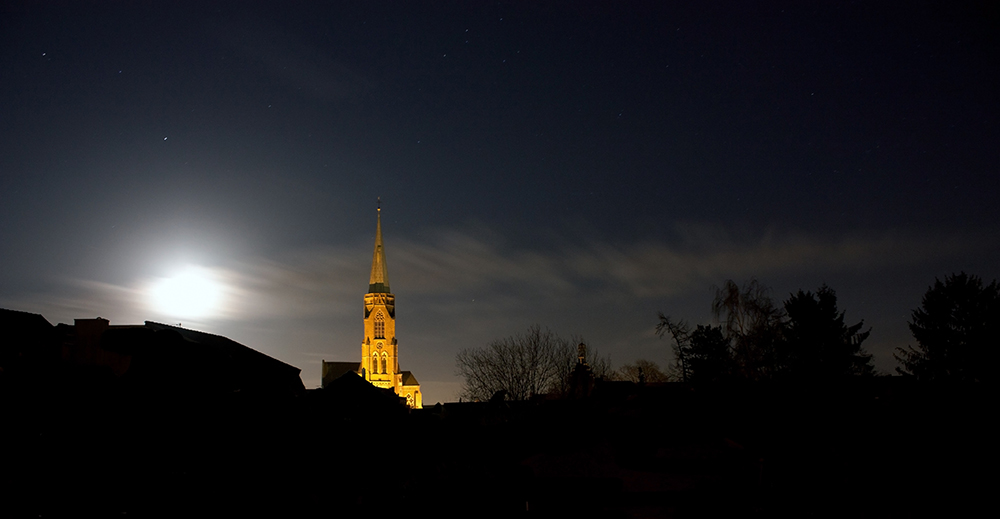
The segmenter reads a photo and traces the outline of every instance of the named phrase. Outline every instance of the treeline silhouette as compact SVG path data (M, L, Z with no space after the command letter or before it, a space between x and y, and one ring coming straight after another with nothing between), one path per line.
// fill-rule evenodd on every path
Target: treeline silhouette
M844 312L838 308L835 290L825 285L813 292L799 290L778 306L758 281L751 280L741 287L730 279L718 290L710 308L719 325L698 325L693 328L686 322L660 313L656 333L670 338L675 362L672 371L680 381L700 384L727 381L759 381L770 380L814 384L823 384L855 377L869 377L877 374L870 354L862 347L872 330L864 330L864 323L846 324ZM936 281L927 291L920 306L912 311L909 326L917 345L896 349L897 373L924 381L951 383L994 384L1000 336L1000 289L996 281L985 285L980 278L961 272Z
M485 401L495 397L512 400L526 400L550 395L561 396L569 393L576 365L585 361L590 373L599 378L613 378L613 371L610 358L599 354L596 349L590 348L578 338L568 340L538 325L531 325L526 332L495 340L481 348L463 348L456 356L456 366L463 383L460 396L466 400Z
M862 321L849 321L832 287L796 291L779 305L755 279L741 286L729 280L718 290L710 308L718 324L693 326L661 314L657 332L670 339L676 363L664 375L654 363L640 360L595 378L591 394L555 390L565 371L555 371L548 386L535 384L533 392L507 393L503 379L517 374L508 365L529 373L530 346L514 359L497 357L502 349L463 366L463 374L492 370L494 379L482 378L477 394L494 394L490 401L472 405L490 409L491 423L516 424L520 433L502 440L532 473L535 482L549 474L560 486L572 480L586 497L561 503L563 510L586 516L621 516L706 517L731 514L772 517L914 517L972 514L985 504L992 481L981 472L998 460L989 431L997 399L993 384L1000 318L997 283L984 284L979 278L961 272L936 281L910 316L915 345L897 350L899 377L877 372L864 344L872 332ZM536 498L535 504L550 512L554 502ZM576 368L588 360L581 352ZM667 375L676 383L662 383Z
M699 385L718 383L778 381L798 385L822 385L850 379L887 375L876 371L872 357L863 347L872 330L861 321L849 323L833 288L823 284L815 292L799 290L779 304L764 285L753 279L741 286L729 279L717 290L710 307L716 324L694 326L659 312L656 333L670 340L674 364L664 371L654 362L642 358L613 370L610 360L589 347L585 361L596 379L657 383L671 380ZM919 308L913 310L909 325L917 344L896 350L897 374L923 381L992 384L997 358L1000 321L1000 289L995 281L989 284L963 272L938 280L928 289ZM572 342L536 325L525 333L494 340L484 348L463 348L455 358L463 382L462 397L472 400L487 400L501 394L510 401L565 395L577 358Z
M675 362L674 371L680 380L693 383L780 380L820 384L849 377L871 376L876 373L871 356L861 346L871 333L870 329L862 331L864 321L849 325L845 322L845 312L838 310L836 291L824 284L815 293L800 290L779 306L771 298L766 287L753 279L741 287L729 279L716 293L711 309L719 325L697 325L693 330L687 322L674 320L660 312L657 333L671 339Z

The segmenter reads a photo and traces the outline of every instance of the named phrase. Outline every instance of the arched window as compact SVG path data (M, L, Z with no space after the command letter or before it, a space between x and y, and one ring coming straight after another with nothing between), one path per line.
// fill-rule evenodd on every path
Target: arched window
M385 326L384 317L381 311L378 311L374 319L374 335L376 339L384 338L385 330Z
M412 393L408 393L406 398L407 404L407 406L411 408L414 407L414 396Z
M386 375L387 371L387 357L383 354L382 358L381 373Z

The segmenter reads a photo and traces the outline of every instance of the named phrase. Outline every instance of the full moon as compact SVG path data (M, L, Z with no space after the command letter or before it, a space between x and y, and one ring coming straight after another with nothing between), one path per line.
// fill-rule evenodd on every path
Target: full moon
M218 308L222 298L222 286L215 276L205 269L197 267L190 267L185 270L171 277L163 278L153 283L149 291L149 300L154 311L170 317L187 318L201 318L211 316Z

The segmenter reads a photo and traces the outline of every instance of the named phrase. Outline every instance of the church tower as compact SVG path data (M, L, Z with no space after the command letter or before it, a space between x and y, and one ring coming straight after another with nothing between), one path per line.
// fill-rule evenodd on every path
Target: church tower
M405 398L410 408L422 408L422 397L418 383L412 373L399 370L398 351L395 326L395 299L390 290L380 219L380 203L377 212L377 222L375 242L368 292L364 297L364 337L362 345L361 368L364 378L377 387L391 389L398 395Z

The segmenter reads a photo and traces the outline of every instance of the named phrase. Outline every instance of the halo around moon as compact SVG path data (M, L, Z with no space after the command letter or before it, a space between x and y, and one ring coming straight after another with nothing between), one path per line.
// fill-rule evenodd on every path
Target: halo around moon
M218 311L222 301L223 287L218 278L206 269L198 267L189 267L172 276L159 279L150 285L148 295L148 301L152 309L163 316L177 318L194 319L211 317Z

